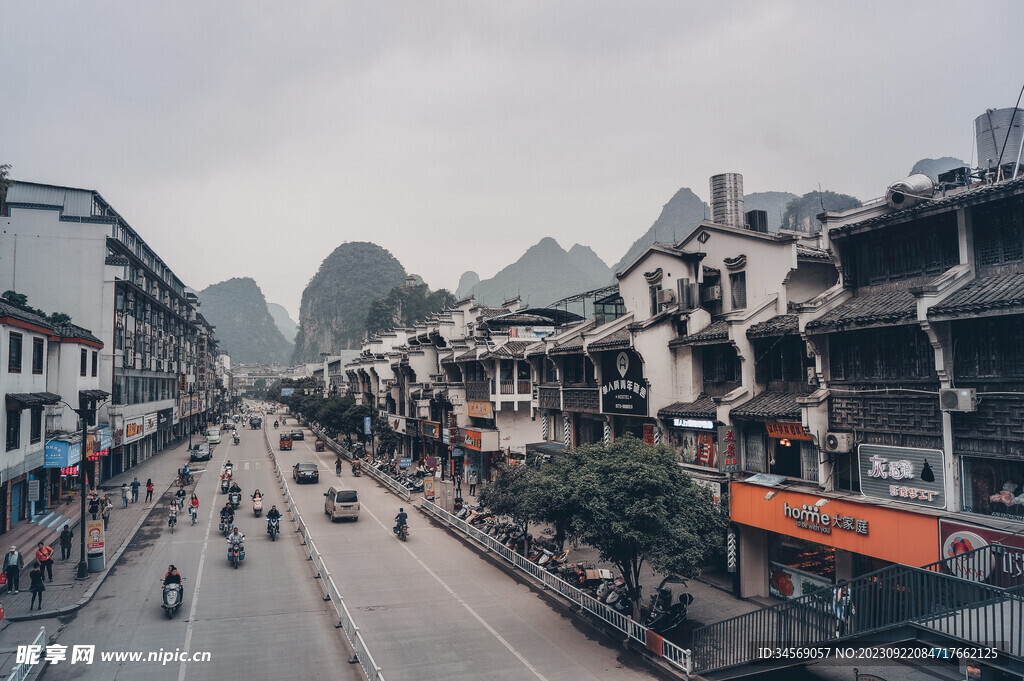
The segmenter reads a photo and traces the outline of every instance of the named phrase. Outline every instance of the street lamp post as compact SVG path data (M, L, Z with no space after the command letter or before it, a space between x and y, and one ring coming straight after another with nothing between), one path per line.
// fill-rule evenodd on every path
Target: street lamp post
M86 463L87 429L90 422L94 420L97 408L99 402L109 397L109 393L98 390L79 391L79 408L74 410L81 420L81 458L79 462L79 477L81 518L80 523L80 559L76 579L83 580L88 579L88 566L86 556L86 513L87 479L85 467Z
M191 453L192 447L192 437L194 425L191 419L191 414L190 412L188 424L189 434L189 450ZM192 407L192 399L194 394L195 388L194 383L189 385L188 393L190 398L189 400L188 407L191 413Z

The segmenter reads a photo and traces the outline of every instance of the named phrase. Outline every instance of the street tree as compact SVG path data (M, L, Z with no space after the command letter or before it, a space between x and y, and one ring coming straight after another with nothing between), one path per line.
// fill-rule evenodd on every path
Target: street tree
M532 480L537 470L525 465L512 465L502 462L496 465L497 474L494 481L485 484L480 488L479 503L498 515L509 516L524 533L528 531L528 524L533 518L533 507L530 500L530 495Z
M357 405L353 403L344 413L341 418L341 426L340 431L346 433L350 442L351 440L351 435L355 435L359 441L363 441L366 437L364 431L364 421L365 417L371 417L371 420L375 415L374 410L367 405Z
M600 443L580 447L566 455L569 461L557 491L569 496L568 502L553 495L547 496L547 518L559 512L568 514L568 530L579 540L595 548L603 560L614 564L624 577L636 612L640 605L639 579L642 566L646 563L656 570L694 578L724 541L727 519L713 503L709 493L695 484L678 466L673 452L665 445L650 446L635 438L628 436L608 444Z

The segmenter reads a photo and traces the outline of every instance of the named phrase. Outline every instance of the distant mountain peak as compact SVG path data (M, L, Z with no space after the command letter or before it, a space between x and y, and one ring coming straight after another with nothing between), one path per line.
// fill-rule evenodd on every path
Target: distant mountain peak
M286 362L292 350L291 344L278 328L263 294L256 282L250 277L241 277L227 280L210 286L198 293L204 317L216 327L221 347L236 363L250 364L254 363L269 364Z

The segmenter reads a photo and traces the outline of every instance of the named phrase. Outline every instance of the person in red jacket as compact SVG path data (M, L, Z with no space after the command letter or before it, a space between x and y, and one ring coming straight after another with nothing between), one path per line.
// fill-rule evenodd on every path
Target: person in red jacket
M35 557L39 564L43 574L48 577L49 581L53 581L52 571L53 559L52 560L53 549L40 541L35 552Z

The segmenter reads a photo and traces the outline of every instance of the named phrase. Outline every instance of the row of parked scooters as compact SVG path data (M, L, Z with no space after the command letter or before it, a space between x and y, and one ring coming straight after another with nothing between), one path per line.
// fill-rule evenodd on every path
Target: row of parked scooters
M627 615L633 613L633 602L623 575L616 576L611 570L600 568L588 560L568 561L570 549L561 549L551 536L543 536L537 540L513 522L496 516L482 507L471 508L464 506L455 515L507 547L547 570L618 612ZM663 636L678 630L686 620L688 607L693 601L692 595L684 592L673 603L673 593L669 583L686 585L686 579L670 576L664 579L650 599L648 614L642 624Z

